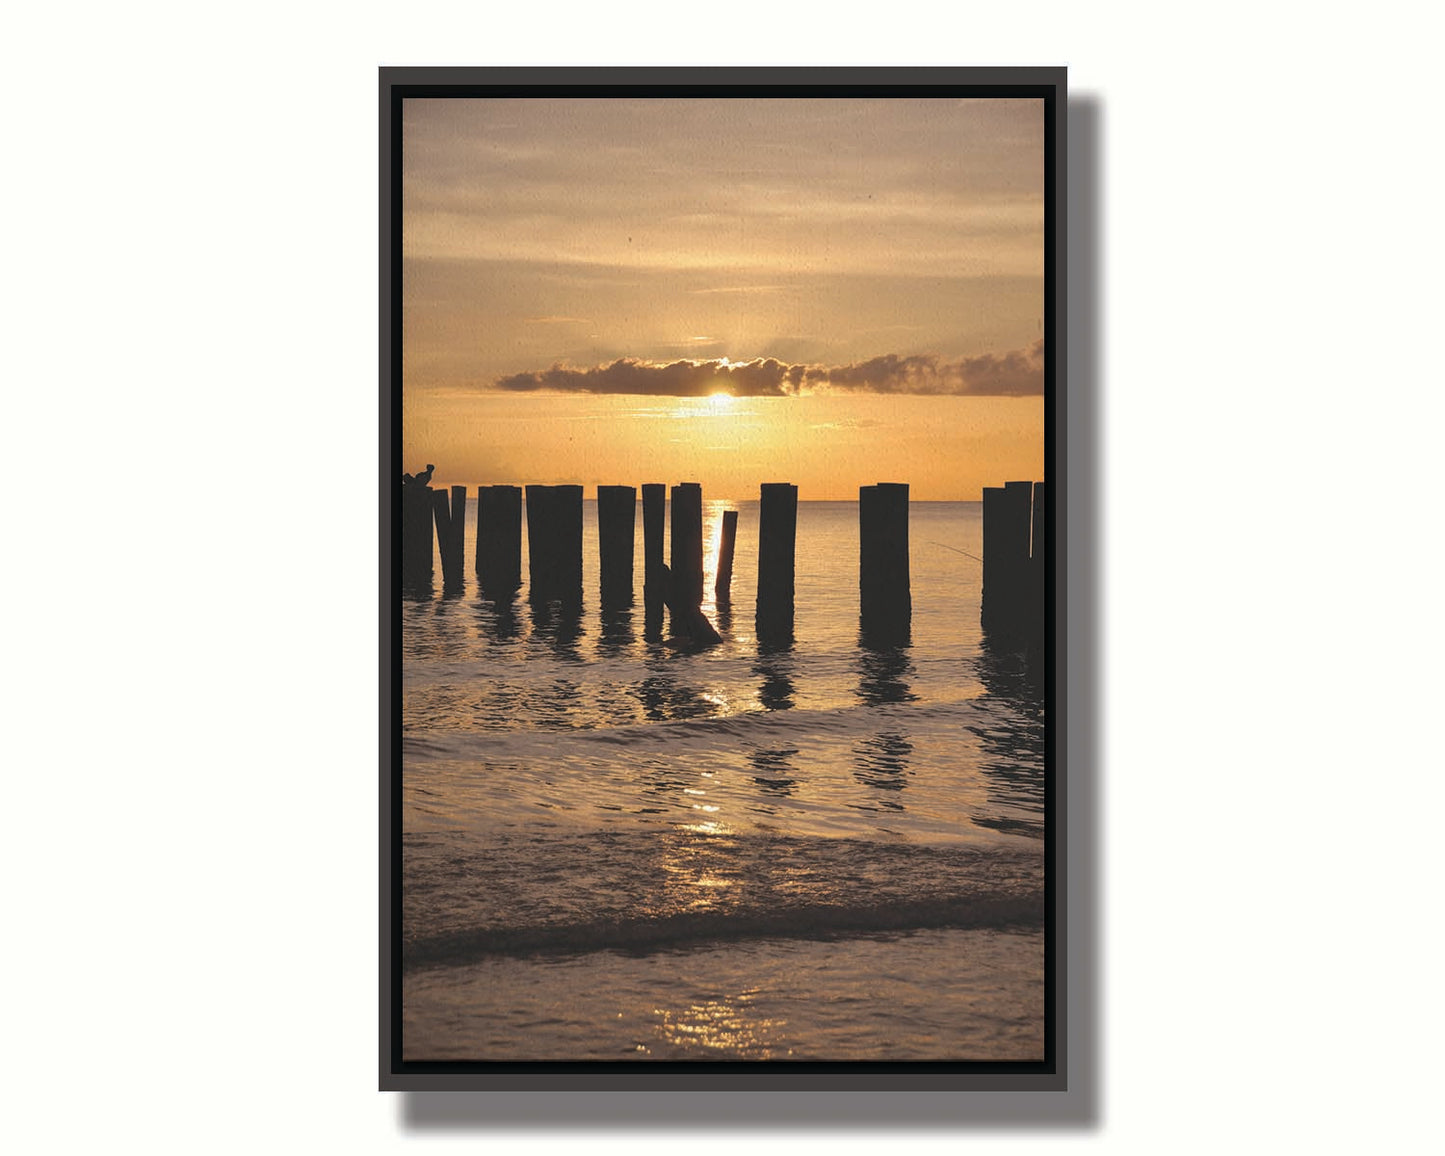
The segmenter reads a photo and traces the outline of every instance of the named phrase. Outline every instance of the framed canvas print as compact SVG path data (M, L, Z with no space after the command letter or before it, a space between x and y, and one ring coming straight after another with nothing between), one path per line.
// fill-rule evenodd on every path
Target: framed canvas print
M1057 1088L1064 1086L1061 686L1062 236L1064 69L381 69L381 1086L391 1089L593 1087Z

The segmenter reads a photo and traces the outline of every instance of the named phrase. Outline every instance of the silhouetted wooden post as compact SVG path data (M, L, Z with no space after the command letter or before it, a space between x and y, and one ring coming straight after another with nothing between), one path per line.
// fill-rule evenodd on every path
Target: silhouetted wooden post
M633 600L633 565L636 513L636 487L623 485L603 486L597 486L597 508L601 605L605 609L630 605Z
M1046 586L1045 576L1047 525L1046 482L1036 482L1033 488L1031 523L1032 529L1030 559L1030 567L1032 587L1029 613L1036 616L1035 629L1041 633L1044 627Z
M1002 487L983 487L981 625L990 630L1001 618L1001 607L1004 600L1003 589L1003 577L1006 571L1002 545L1002 531L1004 516L1004 491Z
M433 574L433 525L432 490L427 485L402 484L402 535L403 585L430 584Z
M717 604L721 606L730 601L730 586L732 575L738 510L726 510L723 515L717 572L715 582L715 596Z
M529 546L529 598L538 601L558 599L569 605L580 606L582 599L582 487L578 485L541 486L529 485L526 489L527 523Z
M483 592L490 596L506 596L515 592L521 584L521 536L522 492L520 487L509 485L479 487L477 501L477 528L476 569Z
M528 568L529 598L534 601L544 601L552 597L558 585L557 577L559 548L555 526L555 502L552 486L526 485L525 499L528 547Z
M434 490L432 494L432 505L437 539L441 553L444 581L450 586L461 580L462 558L460 550L454 549L459 537L453 523L464 520L464 508L454 511L450 508L448 492L444 490ZM461 487L455 487L461 490L464 499L465 490Z
M443 568L446 583L461 583L464 564L465 519L467 491L465 485L453 485L450 489L450 515L447 535L443 545Z
M662 484L643 484L642 489L644 544L644 579L645 637L660 637L663 611L668 593L665 588L664 540L666 487Z
M558 597L568 605L580 606L583 600L583 487L579 484L554 486L558 559Z
M1005 499L1007 512L1005 522L1007 536L1004 545L1005 555L1010 565L1010 576L1006 579L1011 595L1010 621L1015 631L1031 624L1034 608L1031 596L1032 587L1030 565L1031 521L1033 484L1030 480L1005 482Z
M859 558L860 594L860 626L863 633L878 641L901 642L908 638L911 626L911 601L909 545L909 484L882 483L859 488L860 549Z
M984 488L982 625L987 629L1014 631L1026 620L1028 603L1030 525L1032 482L1009 482L1002 488Z
M701 501L701 488L699 483L683 483L671 488L671 567L673 587L672 595L678 605L693 608L701 605L703 593L703 567Z
M758 585L756 611L756 632L760 640L786 640L792 638L794 621L795 563L797 486L789 483L766 483L761 486L759 510Z

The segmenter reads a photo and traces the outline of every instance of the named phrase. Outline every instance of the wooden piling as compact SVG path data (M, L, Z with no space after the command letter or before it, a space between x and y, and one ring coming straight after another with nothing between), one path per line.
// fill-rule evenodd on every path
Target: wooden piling
M1005 500L1006 506L1004 551L1010 568L1006 589L1009 593L1009 618L1011 631L1019 632L1031 625L1034 614L1030 568L1031 519L1033 482L1029 481L1005 482Z
M898 482L859 487L859 562L860 628L869 639L895 644L907 641L911 626L911 602L909 540L909 486Z
M1045 555L1045 545L1047 534L1046 499L1046 482L1035 482L1033 486L1031 524L1031 558L1042 561Z
M582 598L582 487L578 485L541 486L527 485L526 500L529 566L529 598L534 601L559 600L570 605L580 605Z
M663 611L668 595L665 576L664 543L666 488L664 484L643 484L642 489L642 509L644 540L644 636L653 639L660 637Z
M635 524L636 520L636 487L623 485L597 486L597 507L601 604L604 610L631 605L633 600Z
M759 640L780 641L792 639L794 624L795 558L797 499L797 486L789 483L766 483L761 485L759 511L758 588L756 611L756 629Z
M982 625L987 629L1015 633L1030 620L1029 576L1030 528L1033 482L1007 482L1003 488L984 488Z
M566 604L580 606L583 600L583 487L579 485L560 485L555 487L559 560L559 596Z
M483 593L491 597L505 597L516 592L521 583L521 538L522 492L521 487L510 485L494 485L479 488L477 497L476 570Z
M464 553L467 488L463 485L452 485L450 489L450 515L448 531L443 548L443 566L445 581L450 584L461 582L464 565Z
M1046 556L1047 520L1046 483L1036 482L1033 488L1031 523L1030 574L1031 584L1030 599L1031 613L1037 615L1037 630L1042 631L1046 607Z
M738 510L728 510L723 513L717 572L715 582L715 600L720 607L730 601L730 586L732 577Z
M427 485L403 484L401 493L402 501L402 558L403 564L402 581L404 586L427 585L433 580L433 524L432 491Z
M703 594L703 570L701 488L699 483L681 483L671 489L671 568L673 588L672 596L677 605L691 608L701 606Z
M455 487L453 493L458 489L462 490L463 504L460 510L453 511L447 489L432 490L432 508L437 540L441 556L444 580L447 585L456 585L461 579L461 552L456 547L459 540L458 527L453 528L455 523L464 523L464 487Z

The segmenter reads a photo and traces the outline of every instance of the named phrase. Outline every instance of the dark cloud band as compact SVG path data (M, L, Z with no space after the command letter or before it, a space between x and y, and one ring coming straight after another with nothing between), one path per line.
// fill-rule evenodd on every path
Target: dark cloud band
M543 371L517 374L497 379L496 388L516 392L550 391L579 393L685 397L701 397L724 391L739 397L783 397L815 392L972 396L1024 396L1042 394L1044 378L1044 344L1042 339L1025 349L946 362L933 355L885 355L862 362L839 366L784 363L769 357L741 363L724 360L680 360L664 364L625 357L606 365L580 369L559 365Z

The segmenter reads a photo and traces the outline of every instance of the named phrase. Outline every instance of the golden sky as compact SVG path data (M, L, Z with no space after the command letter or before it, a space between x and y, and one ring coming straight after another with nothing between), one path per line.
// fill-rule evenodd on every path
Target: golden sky
M701 482L707 497L754 498L761 481L795 481L802 499L856 498L859 484L910 481L914 498L977 500L983 485L1043 476L1043 108L1040 100L468 99L406 99L403 109L403 469L436 463L434 484Z

